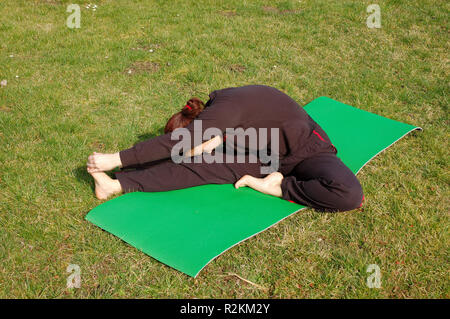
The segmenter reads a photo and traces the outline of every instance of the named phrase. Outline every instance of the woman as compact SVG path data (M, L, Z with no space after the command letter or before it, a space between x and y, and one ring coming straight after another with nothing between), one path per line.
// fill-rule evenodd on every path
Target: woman
M88 170L95 180L96 196L100 199L105 199L111 195L119 192L142 191L147 192L172 190L206 184L218 184L235 183L236 188L247 186L264 193L275 196L323 211L346 211L360 207L363 200L362 188L356 177L336 155L337 151L326 134L314 120L290 97L274 88L261 85L251 85L223 89L212 92L205 106L199 99L190 99L180 113L175 114L167 124L165 130L166 134L141 142L130 148L114 154L93 153L88 159ZM269 174L261 174L262 160L249 161L249 148L246 148L245 162L218 163L190 162L174 163L171 159L172 148L180 141L171 139L171 130L184 126L193 136L197 133L204 133L207 128L217 128L223 133L228 128L278 129L279 135L277 141L271 141L269 137L264 145L259 145L259 150L265 147L269 149L277 142L279 163L277 171ZM205 143L198 143L183 156L202 156L202 152L221 152L219 145L227 136L218 135ZM112 179L102 172L121 166L122 171L115 173L117 180ZM202 123L201 131L191 122L194 118Z

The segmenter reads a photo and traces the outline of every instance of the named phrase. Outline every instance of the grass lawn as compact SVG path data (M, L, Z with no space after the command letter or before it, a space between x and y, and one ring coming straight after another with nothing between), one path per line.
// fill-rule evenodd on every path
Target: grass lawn
M76 0L0 0L0 80L8 80L0 90L0 298L113 298L134 297L157 298L205 298L449 298L449 119L449 2L442 0L419 0L185 1L156 1L96 0L96 12L81 2L81 29L68 29L66 6ZM422 127L424 131L412 133L375 158L358 174L366 196L365 209L335 214L304 210L226 252L212 262L194 279L166 266L84 220L88 211L101 203L93 195L93 182L85 170L87 156L94 151L115 152L163 131L166 120L193 95L205 99L212 90L249 84L265 84L279 88L303 105L322 95L386 117ZM373 2L381 6L381 29L371 29L366 26L367 6ZM66 289L67 267L71 263L81 267L81 289ZM376 263L381 269L381 288L368 289L366 268ZM234 273L260 286L250 284L228 273Z

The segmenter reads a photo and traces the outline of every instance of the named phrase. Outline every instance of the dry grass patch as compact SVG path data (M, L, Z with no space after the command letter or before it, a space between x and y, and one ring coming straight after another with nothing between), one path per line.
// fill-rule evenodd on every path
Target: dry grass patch
M218 14L228 17L236 16L237 14L238 13L234 10L222 10L218 12L220 13Z
M269 13L286 14L293 14L298 13L298 11L293 9L279 9L275 7L269 6L263 6L262 8L264 12Z
M238 64L234 64L229 66L229 69L234 72L242 73L247 69L246 66Z
M131 75L132 75L140 73L152 73L156 72L160 69L160 65L158 63L147 61L139 61L135 62L127 68L124 72L125 73Z

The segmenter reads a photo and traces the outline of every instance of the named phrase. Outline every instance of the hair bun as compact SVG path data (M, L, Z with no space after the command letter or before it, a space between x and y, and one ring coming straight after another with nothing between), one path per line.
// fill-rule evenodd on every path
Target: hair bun
M164 132L167 133L171 132L178 128L183 128L190 124L203 110L205 105L199 98L193 97L188 101L181 111L176 113L170 118L165 127Z
M194 97L187 101L186 105L182 108L181 113L184 116L191 119L197 118L196 117L203 111L204 107L204 103L198 98Z

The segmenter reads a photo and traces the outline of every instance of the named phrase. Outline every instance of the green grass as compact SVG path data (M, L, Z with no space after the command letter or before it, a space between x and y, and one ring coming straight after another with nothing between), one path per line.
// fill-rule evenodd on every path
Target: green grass
M81 29L66 28L66 5L75 1L39 0L1 0L0 5L0 80L7 79L8 85L0 89L0 298L67 298L178 297L360 298L449 298L449 131L448 2L435 0L380 0L382 29L368 29L366 7L374 1L329 0L275 1L96 1L98 11L87 10L81 2ZM85 171L86 157L93 151L115 152L151 135L161 134L166 120L193 95L205 99L211 90L247 84L265 84L279 88L303 104L323 95L380 115L422 127L424 131L409 135L371 161L358 175L365 191L366 201L364 209L346 213L326 214L307 209L231 249L212 262L194 279L164 265L84 220L88 211L100 203L93 195L93 183ZM82 288L70 290L66 288L68 263L81 266ZM377 264L381 270L381 289L369 289L366 285L368 264ZM259 289L235 277L227 276L230 271L268 289Z

